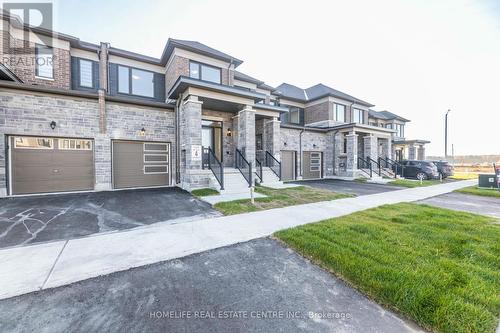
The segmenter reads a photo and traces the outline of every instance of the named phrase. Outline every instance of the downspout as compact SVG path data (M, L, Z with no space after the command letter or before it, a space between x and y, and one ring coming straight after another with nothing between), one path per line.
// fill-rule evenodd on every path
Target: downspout
M176 184L180 184L180 147L179 118L180 106L182 103L183 95L181 94L180 93L176 102L176 106L174 111L175 117L175 125L176 123L175 129L176 145L175 143L176 150L175 148L176 164L175 162L176 168Z
M228 68L228 75L227 73L228 77L228 86L233 86L232 82L231 81L231 75L230 71L231 67L233 64L233 59L231 56L230 60L231 58Z
M302 160L303 156L302 151L302 134L303 134L305 130L305 126L304 126L299 134L299 155L300 159L299 168L299 175L302 180Z

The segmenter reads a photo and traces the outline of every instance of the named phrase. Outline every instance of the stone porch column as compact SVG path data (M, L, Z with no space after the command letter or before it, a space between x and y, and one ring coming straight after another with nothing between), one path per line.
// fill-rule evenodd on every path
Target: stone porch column
M190 96L181 106L179 112L179 136L181 157L180 158L180 173L181 187L188 190L194 188L198 182L199 178L203 176L200 171L202 168L202 152L201 131L202 127L201 123L202 107L202 102L198 100L198 96Z
M409 144L408 149L408 160L415 160L416 158L416 146L413 144Z
M378 159L378 148L377 143L378 145L378 139L375 135L371 134L370 135L364 136L364 153L365 159L369 156L372 160L377 161Z
M358 167L357 163L358 153L358 136L355 131L353 131L346 135L347 141L347 157L346 161L347 167L346 169L348 176L355 177L357 173Z
M249 163L255 164L255 156L256 158L255 149L255 111L250 106L246 106L243 110L239 112L237 121L238 125L238 134L237 147L242 153Z
M388 137L390 138L382 138L380 141L381 149L381 153L380 157L385 158L393 159L392 140L392 138Z
M280 122L276 118L272 118L274 119L264 121L264 130L265 140L264 138L265 145L264 150L270 152L279 162L280 160Z
M425 149L424 145L420 145L418 148L417 153L418 160L425 160Z

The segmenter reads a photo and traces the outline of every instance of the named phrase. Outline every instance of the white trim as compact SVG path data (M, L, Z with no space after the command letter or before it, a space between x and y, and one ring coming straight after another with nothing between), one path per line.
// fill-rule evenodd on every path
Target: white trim
M165 165L169 164L169 154L167 153L157 153L159 154L151 153L143 153L143 163L147 164L148 163L165 163ZM164 156L166 157L165 161L146 161L146 156Z
M55 81L55 80L54 78L50 78L38 76L35 76L35 79L39 79L49 81Z
M169 164L165 164L155 165L151 164L153 165L144 165L143 172L143 174L147 175L156 174L168 174L169 168ZM164 172L158 171L160 172L149 172L145 171L147 170L145 169L149 167L165 167L166 171Z

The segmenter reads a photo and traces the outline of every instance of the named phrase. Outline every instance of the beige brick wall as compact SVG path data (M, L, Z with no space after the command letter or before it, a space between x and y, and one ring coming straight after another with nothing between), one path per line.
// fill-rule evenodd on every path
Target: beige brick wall
M306 107L304 111L304 118L305 124L309 124L321 121L328 120L329 118L329 103L330 102L326 101L324 103L316 104L312 106Z
M165 84L166 88L166 92L167 94L177 80L179 76L189 76L189 59L175 55L166 72Z

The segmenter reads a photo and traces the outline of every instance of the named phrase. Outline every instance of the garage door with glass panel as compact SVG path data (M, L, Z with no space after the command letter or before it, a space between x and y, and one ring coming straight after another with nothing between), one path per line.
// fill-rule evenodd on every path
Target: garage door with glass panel
M321 178L322 157L322 153L320 152L304 151L303 154L304 167L303 168L303 179L310 179Z
M113 141L113 180L114 188L122 188L145 187L170 185L170 144L165 142L120 141Z
M94 189L94 173L93 140L88 139L38 137L13 136L9 138L10 142L10 182L12 194L23 194L57 192L90 190Z

